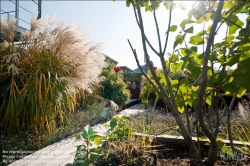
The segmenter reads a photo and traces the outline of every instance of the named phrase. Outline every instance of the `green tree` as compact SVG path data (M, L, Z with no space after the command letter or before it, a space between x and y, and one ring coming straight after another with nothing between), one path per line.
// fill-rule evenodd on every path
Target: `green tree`
M228 114L228 126L230 131L230 114L235 98L243 95L247 89L250 90L248 82L250 81L250 69L248 64L250 59L249 46L249 27L250 19L249 14L250 10L248 1L206 1L196 2L192 8L187 14L187 18L181 21L179 26L175 25L171 25L172 11L178 7L183 8L180 3L172 1L154 1L142 0L138 1L130 0L126 1L127 6L133 5L136 21L140 30L144 54L148 68L152 74L153 81L144 73L144 75L167 106L170 108L182 135L186 141L195 164L202 164L199 150L194 143L189 132L181 119L180 114L184 109L187 104L194 107L196 112L196 119L195 124L202 129L210 141L210 147L206 164L213 165L216 161L218 148L217 137L220 120L218 109L218 98L224 99L219 92L219 88L223 88L226 94L233 96L230 106L225 103ZM153 12L159 48L157 51L148 39L145 33L141 11L143 7L148 11ZM166 31L165 42L166 43L162 44L156 13L156 11L162 3L169 11L168 28ZM177 69L186 70L191 73L194 79L199 81L198 85L189 84L189 79L178 80L169 78L169 68L174 74ZM153 68L148 51L148 46L160 59L163 71L164 79L159 79L156 74ZM169 58L165 60L169 34L174 32L178 29L182 32L176 36L174 43L173 52ZM225 38L218 41L214 39L222 26L226 26ZM211 24L207 29L203 28L199 33L193 34L196 24ZM138 66L140 67L136 51L129 42ZM212 125L211 118L214 114L216 117L216 125ZM226 72L227 68L234 66L232 72ZM219 71L215 71L215 64L219 65ZM211 106L208 108L204 108L204 102ZM231 149L234 149L231 138ZM239 15L247 16L240 19Z
M101 96L105 98L113 101L120 106L121 106L130 99L130 92L127 88L127 84L123 81L123 72L121 71L116 74L114 71L115 64L109 63L107 67L103 68L101 75L102 76L105 78L100 82L101 88Z

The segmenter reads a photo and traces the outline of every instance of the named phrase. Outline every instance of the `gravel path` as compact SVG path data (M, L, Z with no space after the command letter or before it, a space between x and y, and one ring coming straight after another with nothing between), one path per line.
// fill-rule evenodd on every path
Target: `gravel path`
M136 115L148 113L152 108L150 107L145 109L142 104L137 104L133 106L120 112L116 115L114 116L120 116L118 117L127 116L136 116ZM98 133L101 134L107 131L108 128L102 125L105 124L106 124L110 122L110 121L100 124L98 124L91 127Z

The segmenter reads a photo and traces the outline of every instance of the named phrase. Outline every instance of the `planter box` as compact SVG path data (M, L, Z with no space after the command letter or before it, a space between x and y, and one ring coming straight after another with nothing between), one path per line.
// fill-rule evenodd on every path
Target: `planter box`
M183 137L182 136L166 135L159 135L155 137L156 136L148 134L140 133L135 133L135 135L139 136L143 136L152 137L154 138L153 142L162 144L179 145L185 145L187 144ZM243 143L240 141L233 140L234 145L237 146L242 146L246 145L250 147L250 142L245 142ZM210 139L199 139L201 145L203 145L210 141L208 140ZM230 141L228 140L221 140L228 146L230 146ZM192 139L195 143L197 141L197 137L192 137Z

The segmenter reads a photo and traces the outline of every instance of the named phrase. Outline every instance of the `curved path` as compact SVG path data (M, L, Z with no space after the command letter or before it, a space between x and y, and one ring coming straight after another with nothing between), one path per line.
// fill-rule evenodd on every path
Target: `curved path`
M67 138L48 146L25 157L10 164L10 166L72 166L73 164L74 158L74 154L71 154L76 151L76 146L82 144L82 140L75 141L75 139L73 138ZM119 116L130 116L138 114L142 114L149 111L150 109L151 108L146 109L142 108L140 104L138 104L122 111L117 114ZM102 125L104 124L98 124L92 127L96 132L101 133L105 132L107 129Z

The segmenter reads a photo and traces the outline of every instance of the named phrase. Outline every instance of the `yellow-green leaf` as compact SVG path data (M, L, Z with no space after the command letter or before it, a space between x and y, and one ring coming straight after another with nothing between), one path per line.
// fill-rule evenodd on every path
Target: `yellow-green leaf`
M208 22L211 18L211 14L212 16L211 12L209 12L205 14L205 21Z
M177 29L177 25L171 25L167 32L166 33L169 31L171 32L175 32Z
M248 90L242 87L240 87L240 88L236 96L238 97L236 98L241 98L246 92Z
M178 107L178 111L181 113L183 113L185 109L184 110L184 106L180 107Z
M195 45L199 45L204 44L203 38L201 36L197 35L190 37L190 39L189 43Z

